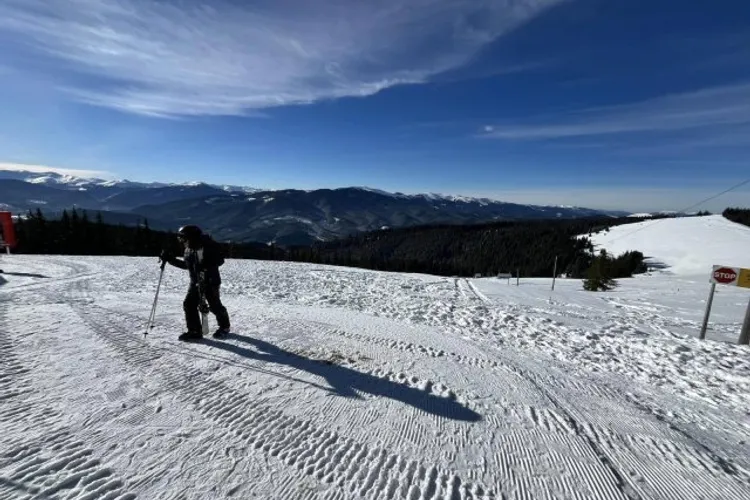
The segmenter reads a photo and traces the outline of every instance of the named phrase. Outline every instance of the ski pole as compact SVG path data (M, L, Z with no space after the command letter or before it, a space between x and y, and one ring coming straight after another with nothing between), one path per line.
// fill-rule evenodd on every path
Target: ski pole
M167 262L163 260L160 267L161 267L159 279L153 304L144 336L145 337L153 326L158 297L163 276L165 267Z
M209 326L208 319L209 308L205 294L205 277L201 272L199 288L200 297L199 310L201 314L201 323L202 331L203 335L208 335L209 330Z

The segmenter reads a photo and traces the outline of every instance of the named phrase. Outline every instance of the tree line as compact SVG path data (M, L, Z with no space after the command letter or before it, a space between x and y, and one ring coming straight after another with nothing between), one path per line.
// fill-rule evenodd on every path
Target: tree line
M723 211L723 216L729 220L738 223L748 226L750 226L750 209L734 208L728 208Z
M117 226L104 223L99 212L92 221L87 211L64 211L59 219L47 219L39 208L34 212L30 212L24 217L18 217L14 225L18 243L14 251L18 253L85 255L158 255L162 246L166 242L167 234L150 230L147 220L136 227Z
M486 224L468 225L441 225L388 229L354 235L344 239L288 249L288 260L359 267L387 271L424 273L448 276L493 276L503 272L526 277L551 277L555 269L555 258L557 274L578 278L584 277L595 257L593 245L587 235L616 225L637 222L630 218L589 218L591 219L506 221ZM642 270L643 254L632 252L613 260L607 268L615 277L625 277Z
M15 253L26 254L101 255L158 256L164 248L176 253L182 252L176 233L171 231L160 231L151 229L146 218L134 226L117 225L105 223L102 219L101 213L97 212L92 219L86 210L64 210L60 218L49 219L38 209L14 220L14 227L18 242ZM286 254L281 248L260 243L248 243L236 244L228 242L219 242L227 258L247 258L267 260L281 260Z
M589 235L616 225L638 222L637 218L606 218L559 220L508 221L474 225L437 225L383 230L359 234L338 240L305 246L282 247L255 242L219 242L227 258L296 261L356 267L387 271L424 273L448 276L492 276L502 272L527 277L552 276L557 258L556 274L583 279L597 258ZM15 222L18 244L15 253L89 255L157 256L164 248L179 254L182 250L174 232L151 230L147 218L135 226L105 224L99 212L92 219L86 211L66 210L59 219L48 220L38 208ZM608 256L601 267L609 278L619 278L645 271L642 254L634 250L620 256Z

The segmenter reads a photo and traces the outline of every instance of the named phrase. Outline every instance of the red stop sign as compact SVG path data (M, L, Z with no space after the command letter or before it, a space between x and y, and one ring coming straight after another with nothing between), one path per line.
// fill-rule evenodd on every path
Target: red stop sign
M737 279L737 274L734 270L730 268L723 267L714 271L714 279L718 282L723 284L727 284L732 282Z

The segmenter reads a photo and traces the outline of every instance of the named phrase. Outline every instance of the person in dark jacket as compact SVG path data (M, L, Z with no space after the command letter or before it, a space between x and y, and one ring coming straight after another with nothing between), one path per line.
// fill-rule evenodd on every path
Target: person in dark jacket
M162 260L176 267L189 270L190 284L183 305L187 331L179 336L179 340L196 340L202 338L200 311L203 299L207 302L208 308L215 316L219 327L214 333L214 337L219 338L224 337L230 332L230 320L226 309L221 301L219 291L221 283L219 268L224 262L220 246L197 226L193 225L189 225L179 228L178 237L185 247L184 258L180 259L172 255L167 251L162 252Z

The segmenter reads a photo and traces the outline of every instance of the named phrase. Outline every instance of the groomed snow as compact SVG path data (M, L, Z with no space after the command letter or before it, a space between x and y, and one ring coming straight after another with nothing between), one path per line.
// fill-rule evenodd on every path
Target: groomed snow
M610 231L595 234L592 239L594 245L616 255L632 250L639 250L649 259L649 263L666 266L665 271L679 275L705 275L707 280L714 264L750 268L750 227L732 222L720 215L658 219L613 227Z
M179 343L186 272L167 267L153 331L143 336L160 269L154 258L35 256L0 257L0 377L0 498L208 499L213 498L312 499L706 499L750 499L750 348L734 344L749 293L722 287L708 341L696 340L707 282L663 274L622 281L619 289L599 295L582 291L579 280L558 280L552 293L549 280L471 280L377 272L320 265L228 260L223 269L223 299L231 314L234 334L222 342L209 338L198 344Z

